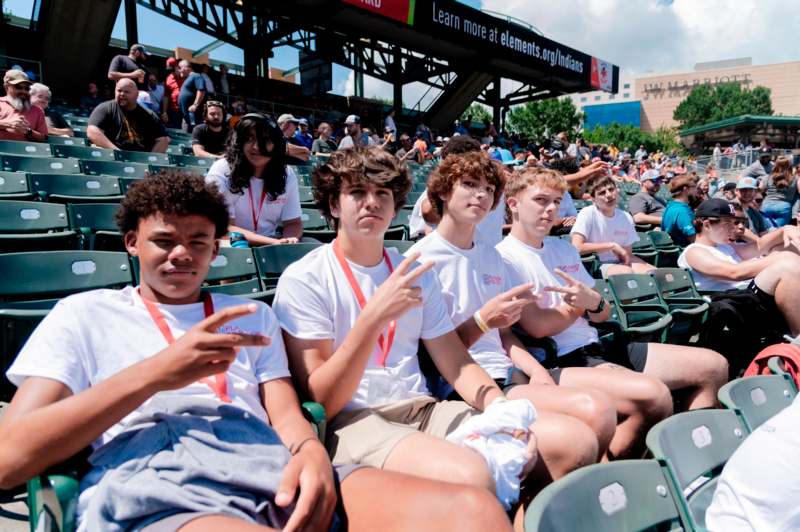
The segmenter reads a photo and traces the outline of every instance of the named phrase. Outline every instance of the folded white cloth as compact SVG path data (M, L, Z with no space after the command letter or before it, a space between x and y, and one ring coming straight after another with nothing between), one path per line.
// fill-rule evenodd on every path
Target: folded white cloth
M447 436L447 440L474 449L484 457L494 478L496 495L505 508L509 509L519 498L520 486L520 475L529 459L527 455L528 428L537 419L537 413L531 402L525 399L518 399L509 401L496 401L489 405L483 413L472 417Z

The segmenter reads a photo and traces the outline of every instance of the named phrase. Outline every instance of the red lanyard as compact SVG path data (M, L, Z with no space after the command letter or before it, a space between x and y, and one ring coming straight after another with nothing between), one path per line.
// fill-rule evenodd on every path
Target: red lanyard
M262 188L261 195L259 206L257 212L253 200L252 190L251 187L248 187L248 192L252 218L253 222L253 230L256 234L258 231L258 222L265 200L266 196L266 192L265 188ZM262 187L266 185L262 183Z
M172 345L176 341L168 324L159 308L152 302L142 296L139 291L140 297L154 322L164 337L168 344ZM198 381L204 384L208 385L219 399L226 403L232 402L227 393L227 379L225 373L218 373L211 377L207 377ZM202 293L205 318L211 316L214 312L214 305L211 295L207 292Z
M333 240L333 248L335 255L356 298L360 308L363 310L366 300L362 291L354 276L353 272L343 254L339 245L338 239ZM378 363L384 367L394 340L396 325L396 320L389 322L386 340L382 332L378 339L378 343L381 353ZM383 251L383 257L390 272L393 272L393 267L391 262L385 249Z

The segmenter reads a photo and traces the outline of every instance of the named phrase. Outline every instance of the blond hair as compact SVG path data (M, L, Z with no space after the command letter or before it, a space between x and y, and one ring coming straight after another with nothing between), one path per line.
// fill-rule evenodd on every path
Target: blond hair
M540 187L554 189L562 193L567 190L567 183L560 172L551 169L539 168L528 168L518 172L513 172L511 176L507 178L505 189L506 197L515 197L532 185L536 185Z

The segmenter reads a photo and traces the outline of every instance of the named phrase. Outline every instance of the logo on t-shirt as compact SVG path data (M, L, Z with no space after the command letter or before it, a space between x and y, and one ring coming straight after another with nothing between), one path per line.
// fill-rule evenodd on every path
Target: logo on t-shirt
M500 276L487 274L483 274L483 283L486 285L502 285L502 277Z
M628 231L623 229L616 229L612 232L616 236L626 236L628 235Z
M237 334L256 335L260 335L261 333L257 331L247 331L236 326L230 325L224 325L218 328L217 333L222 334Z
M578 264L569 264L567 265L559 265L558 268L559 269L564 272L570 274L578 273L580 265Z

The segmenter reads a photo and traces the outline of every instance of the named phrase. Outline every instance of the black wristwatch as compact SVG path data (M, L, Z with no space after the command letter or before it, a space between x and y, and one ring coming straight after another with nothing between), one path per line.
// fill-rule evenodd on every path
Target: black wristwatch
M606 301L605 300L601 295L601 299L596 309L591 310L587 309L586 308L586 313L589 314L596 314L602 312L606 305Z
M25 135L25 136L27 139L31 139L33 135L33 131L32 128L29 127L26 132Z

